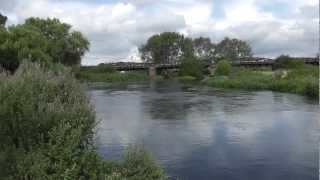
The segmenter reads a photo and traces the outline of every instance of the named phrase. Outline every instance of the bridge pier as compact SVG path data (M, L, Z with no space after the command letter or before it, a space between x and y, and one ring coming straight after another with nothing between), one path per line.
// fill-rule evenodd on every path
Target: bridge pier
M156 68L154 64L153 64L149 66L148 71L149 77L150 79L154 79L156 76Z

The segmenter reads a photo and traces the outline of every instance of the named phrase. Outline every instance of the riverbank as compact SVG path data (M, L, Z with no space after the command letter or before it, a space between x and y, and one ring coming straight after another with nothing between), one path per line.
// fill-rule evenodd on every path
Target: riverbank
M209 77L205 82L208 86L222 88L228 88L250 90L269 90L282 92L295 93L307 96L313 98L319 98L319 66L302 66L304 67L294 69L280 70L273 71L257 70L253 70L242 68L232 68L231 73L227 76L217 76Z
M147 72L142 71L138 72L127 72L123 73L115 71L109 72L103 72L91 70L81 70L76 73L76 78L83 82L111 82L109 83L118 82L127 82L140 81L144 81L148 80L148 76Z
M227 74L222 75L218 73L211 75L204 76L202 80L199 79L190 75L180 76L177 74L171 78L184 82L200 82L211 87L236 89L251 90L268 90L300 94L313 98L319 98L319 70L318 66L302 65L301 66L292 68L280 69L273 71L267 68L253 69L237 67L231 67ZM76 78L82 82L90 82L88 83L97 82L120 83L133 82L146 81L150 80L146 71L123 72L119 72L107 66L99 65L99 66L87 68L81 68L76 74ZM155 79L166 79L165 77L159 76Z

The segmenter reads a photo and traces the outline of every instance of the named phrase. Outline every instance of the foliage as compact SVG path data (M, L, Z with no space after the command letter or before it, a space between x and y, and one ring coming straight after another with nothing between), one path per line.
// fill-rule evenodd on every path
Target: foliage
M0 13L0 27L3 26L5 26L7 19L8 18Z
M189 39L178 33L174 32L165 32L153 36L149 38L146 44L142 45L142 46L139 50L141 54L141 58L146 62L150 62L158 64L161 63L173 63L181 61L181 57L187 56L191 54L192 54L192 41Z
M95 116L81 87L73 77L69 70L60 65L53 65L48 68L41 68L40 65L29 63L23 63L13 76L0 76L0 151L0 175L2 179L116 179L164 179L164 174L161 169L146 152L132 150L133 154L126 158L121 162L107 161L98 156L93 145L93 129L95 125Z
M148 39L147 43L140 48L139 49L142 59L146 62L152 62L157 64L162 63L172 63L179 62L187 57L194 56L206 63L210 64L217 59L226 59L235 60L242 57L248 57L252 56L251 47L247 42L237 39L232 39L226 38L220 42L216 45L212 43L210 39L205 37L201 37L194 39L187 38L180 34L175 32L165 32L153 36Z
M61 22L57 19L51 19L29 18L23 24L0 29L0 64L5 68L13 72L23 60L27 60L44 64L51 62L56 62L68 65L79 65L81 58L88 49L89 43L87 39L83 37L81 33L76 31L71 31L71 26Z
M199 59L208 63L212 63L214 60L214 59L215 53L214 55L215 50L215 46L211 41L209 38L201 37L200 37L193 40L193 47L195 56Z
M196 78L197 79L202 79L203 77L204 66L203 65L199 60L194 57L186 57L182 62L179 71L179 75L182 76L191 76Z
M222 60L218 62L216 66L215 73L217 75L222 75L226 76L229 75L229 74L231 70L231 65L229 61L226 60Z
M111 69L109 65L100 65L96 67L82 67L79 72L76 73L76 78L82 81L97 82L118 82L139 81L144 81L148 79L148 76L146 72L129 72L121 73L116 71L115 72L113 68Z
M133 180L138 180L145 179L143 180L156 179L165 179L165 175L163 170L156 164L152 158L152 156L140 145L136 145L134 146L130 146L124 156L121 167L123 168L122 173L123 176L128 177Z
M251 48L249 44L246 42L242 40L234 39L230 39L226 37L225 39L224 39L216 45L216 49L215 52L218 57L226 58L231 60L233 61L239 59L237 58L252 56Z
M295 93L302 94L308 96L312 98L319 98L319 71L318 67L306 66L306 67L293 70L285 73L286 71L280 75L275 75L278 73L267 73L264 71L256 71L245 69L235 69L233 73L226 78L215 77L208 80L208 85L215 87L229 88L233 88L251 90L271 90L285 92ZM286 76L281 75L286 73Z
M304 64L303 60L295 58L293 58L287 55L282 55L278 57L275 60L275 62L273 68L276 69L290 69L299 68L304 66Z
M115 73L116 71L111 65L102 63L100 64L96 67L96 72L103 73Z

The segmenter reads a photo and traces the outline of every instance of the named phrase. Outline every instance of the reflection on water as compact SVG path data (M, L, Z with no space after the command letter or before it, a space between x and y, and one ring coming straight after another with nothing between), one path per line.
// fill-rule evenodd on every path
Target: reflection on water
M316 102L297 95L278 93L267 91L261 92L230 91L188 86L170 82L160 82L149 84L135 84L119 87L111 87L103 89L91 89L88 93L95 108L100 121L97 132L97 141L100 153L107 158L115 159L120 158L122 152L128 144L141 143L163 164L171 176L183 179L246 179L275 180L296 179L309 180L318 179L319 166L318 161L319 157L318 150L318 131L319 107Z

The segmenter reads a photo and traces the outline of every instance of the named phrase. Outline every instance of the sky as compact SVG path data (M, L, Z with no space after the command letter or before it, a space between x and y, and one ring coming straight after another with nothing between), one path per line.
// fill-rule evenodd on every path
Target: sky
M319 0L313 0L0 0L0 12L8 17L8 25L22 23L27 18L32 16L58 18L62 21L71 24L74 30L80 31L90 40L90 50L82 60L82 65L93 65L106 62L129 61L139 61L138 47L145 43L150 36L167 31L175 31L192 38L201 36L208 37L215 43L221 41L224 37L237 38L247 41L251 46L255 56L268 57L272 58L284 54L295 56L314 56L318 53L319 39Z

